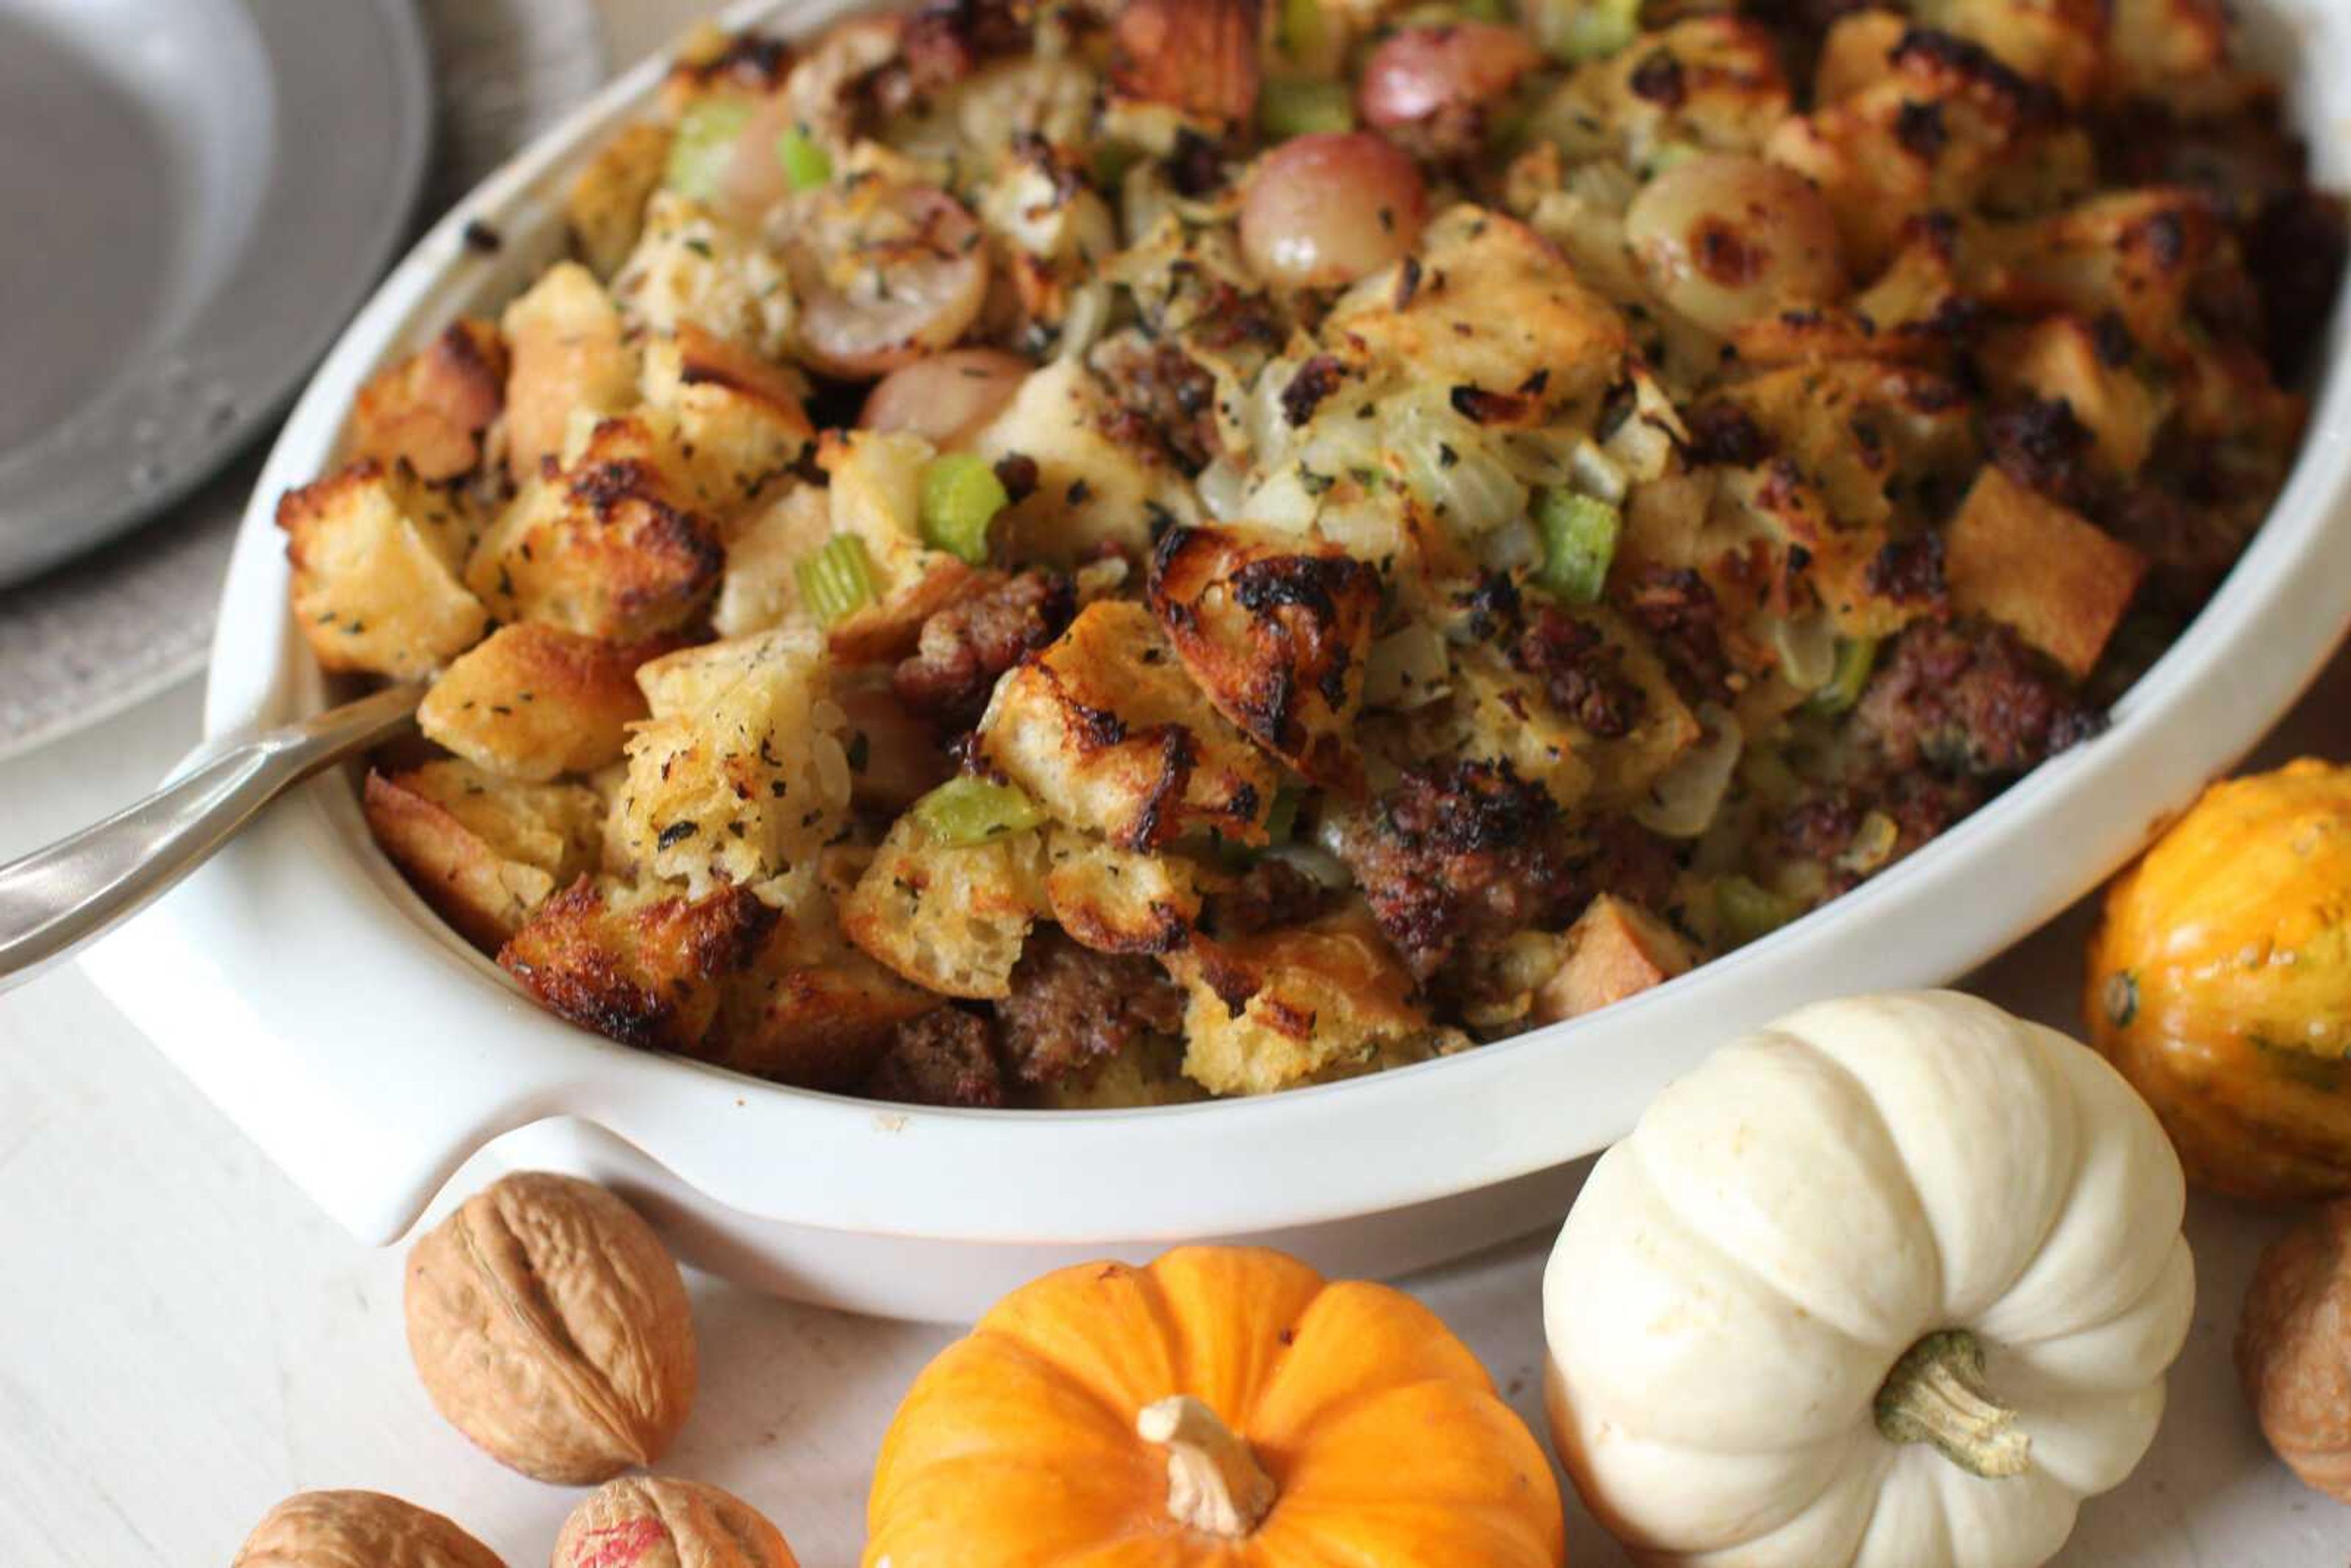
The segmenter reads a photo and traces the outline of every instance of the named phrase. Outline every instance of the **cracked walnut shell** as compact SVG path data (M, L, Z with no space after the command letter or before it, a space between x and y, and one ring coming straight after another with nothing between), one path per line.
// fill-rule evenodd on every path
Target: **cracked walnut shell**
M677 1267L646 1223L621 1199L590 1183L546 1173L519 1173L502 1179L470 1199L416 1244L408 1261L405 1304L409 1348L426 1390L442 1415L500 1462L535 1479L560 1484L593 1484L658 1458L677 1433L694 1401L697 1360L688 1301Z
M498 1556L447 1518L391 1496L361 1490L322 1490L299 1493L276 1505L251 1531L231 1568L505 1568Z
M584 1500L566 1521L552 1556L552 1568L797 1568L797 1559L778 1529L747 1502L715 1486L667 1478L647 1477L615 1479Z

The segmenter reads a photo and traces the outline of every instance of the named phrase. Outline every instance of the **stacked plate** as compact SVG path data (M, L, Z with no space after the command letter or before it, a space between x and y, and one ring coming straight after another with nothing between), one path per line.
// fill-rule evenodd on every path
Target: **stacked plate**
M8 300L8 377L0 382L0 755L26 747L149 695L202 664L230 538L258 465L234 461L268 426L411 234L429 177L437 210L595 87L606 69L601 26L585 0L0 0L0 298Z

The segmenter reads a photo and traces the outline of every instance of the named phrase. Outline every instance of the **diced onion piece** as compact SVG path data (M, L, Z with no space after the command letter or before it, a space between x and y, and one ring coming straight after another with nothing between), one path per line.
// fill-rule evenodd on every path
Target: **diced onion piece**
M1838 857L1836 864L1842 869L1862 874L1874 873L1885 865L1898 846L1900 838L1899 825L1884 811L1873 810L1865 815L1855 832L1845 852Z
M1268 81L1261 89L1258 118L1262 133L1270 140L1285 141L1306 134L1352 131L1355 123L1352 95L1342 82L1278 78Z
M741 99L708 98L691 104L680 117L675 129L664 176L664 185L693 201L705 204L716 200L737 152L738 141L753 116L753 105Z
M1537 580L1554 596L1570 604L1595 604L1602 596L1622 530L1622 513L1617 507L1592 497L1555 490L1544 493L1538 505L1537 517L1544 542L1544 560Z
M948 454L928 464L923 475L919 505L919 528L925 542L972 564L982 564L988 559L990 525L1010 500L1002 482L984 458L969 454Z
M1366 653L1364 703L1367 707L1407 711L1440 699L1449 692L1451 673L1450 652L1440 629L1416 622L1374 643Z
M852 534L839 534L796 565L795 571L801 598L820 626L829 626L874 601L877 596L870 559L862 539Z
M1249 476L1246 467L1228 457L1220 455L1200 473L1196 482L1196 493L1211 516L1221 521L1231 521L1241 515L1249 497Z
M1278 846L1267 851L1265 858L1284 862L1329 892L1343 893L1353 887L1353 874L1343 861L1326 848L1311 843L1295 842Z
M1529 503L1529 489L1505 459L1499 441L1453 412L1443 389L1426 388L1383 402L1378 422L1340 420L1340 428L1358 431L1364 440L1380 439L1402 468L1405 482L1458 539L1474 540L1524 516Z
M1803 912L1795 901L1765 888L1744 875L1729 875L1717 882L1715 892L1716 911L1727 934L1737 943L1752 942L1793 921Z
M1876 639L1840 639L1835 648L1834 668L1827 681L1815 692L1807 706L1809 712L1833 716L1846 712L1856 705L1873 673L1879 644Z
M1839 666L1840 644L1825 615L1813 614L1780 621L1773 625L1771 635L1782 675L1795 691L1809 693L1819 692L1834 679Z
M1629 489L1626 473L1607 453L1587 439L1578 443L1571 455L1572 467L1577 486L1586 493L1614 506L1622 507Z
M967 847L1040 826L1049 820L1044 810L1019 788L964 775L936 788L911 807L912 815L933 839L950 847Z
M1633 816L1643 825L1665 837L1687 840L1700 837L1712 823L1736 772L1745 739L1734 716L1718 705L1707 704L1698 711L1703 728L1700 740L1683 754L1652 785L1647 799L1634 809Z
M1539 528L1522 517L1490 531L1477 541L1475 555L1480 567L1486 570L1514 575L1539 570L1544 559L1544 542Z
M776 152L789 185L795 192L806 192L823 186L831 181L833 172L832 160L824 148L799 128L794 127L784 131L778 139Z
M1320 132L1291 139L1260 159L1249 177L1239 216L1239 237L1245 259L1259 277L1288 287L1331 287L1348 284L1396 262L1413 249L1426 221L1427 196L1421 172L1412 158L1379 134Z

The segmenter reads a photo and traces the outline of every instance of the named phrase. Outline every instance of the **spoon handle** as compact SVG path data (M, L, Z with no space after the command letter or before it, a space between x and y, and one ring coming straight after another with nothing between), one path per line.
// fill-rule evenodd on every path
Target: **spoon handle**
M0 868L0 993L16 987L144 907L214 853L272 799L321 769L395 736L411 726L424 686L413 684L393 687L198 758L156 793L79 833Z

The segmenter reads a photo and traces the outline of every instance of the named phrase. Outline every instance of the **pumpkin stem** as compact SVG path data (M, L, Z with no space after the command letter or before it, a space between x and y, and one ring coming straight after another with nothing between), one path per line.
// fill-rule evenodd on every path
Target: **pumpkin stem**
M1156 1402L1139 1412L1136 1429L1144 1440L1168 1448L1168 1511L1176 1523L1236 1542L1249 1536L1272 1507L1278 1489L1247 1446L1206 1404L1189 1396L1176 1396Z
M2031 1437L2016 1427L2017 1413L1994 1400L1985 1382L1984 1359L1980 1344L1971 1333L1956 1330L1929 1334L1899 1359L1875 1399L1875 1418L1879 1430L1892 1443L1927 1442L1967 1472L1987 1479L2022 1475L2029 1468Z

